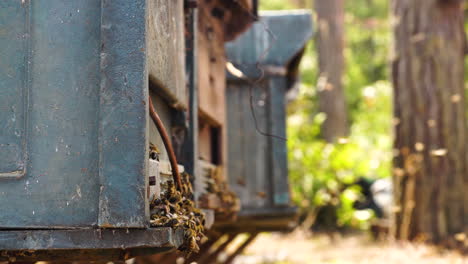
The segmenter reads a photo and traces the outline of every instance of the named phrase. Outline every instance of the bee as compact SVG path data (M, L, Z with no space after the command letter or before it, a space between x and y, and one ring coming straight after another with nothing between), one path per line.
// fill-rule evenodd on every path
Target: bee
M152 143L150 143L149 150L149 155L150 159L157 160L159 161L159 156L160 152L158 148Z
M203 237L205 218L203 213L197 208L192 200L193 198L193 191L189 174L183 173L181 191L176 189L173 181L168 181L161 184L161 188L164 190L164 194L159 198L154 199L151 203L152 212L156 212L151 215L151 226L161 226L170 227L174 229L180 228L184 230L184 242L178 250L184 251L189 255L193 252L199 252L199 247L196 241L200 241Z
M166 185L165 195L167 199L170 199L170 197L174 196L177 191L176 189L173 181L168 181L164 184Z
M182 209L180 209L180 205L176 204L169 204L169 209L170 213L174 213L173 214L178 212Z
M176 218L174 218L170 219L166 224L166 227L170 227L175 228L179 227L182 224L180 220Z
M150 221L151 225L154 226L158 227L159 226L166 226L168 221L169 220L165 217L159 217L159 216L151 220Z
M194 207L194 205L193 201L192 201L188 199L184 200L183 199L182 206L186 209L190 209Z
M200 251L198 250L200 250L196 240L195 237L191 237L189 244L188 251L190 252L194 252L196 253Z
M192 253L196 253L200 250L196 240L195 237L190 237L192 238L187 239L185 243L181 245L182 246L178 249L185 252L185 259L189 258Z
M191 176L187 173L185 172L181 174L182 178L182 184L181 188L182 192L184 195L189 196L193 193L193 191L191 183Z
M173 204L178 203L182 200L182 197L180 193L179 192L175 192L171 195L173 196L167 197L169 202Z
M161 199L155 197L151 202L150 204L150 208L151 210L157 207L158 206L159 206L163 203Z

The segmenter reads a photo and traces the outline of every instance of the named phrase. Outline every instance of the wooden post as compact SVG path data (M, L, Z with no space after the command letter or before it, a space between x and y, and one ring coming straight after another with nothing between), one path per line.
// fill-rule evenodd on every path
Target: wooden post
M252 243L256 237L257 237L258 233L253 233L255 234L251 234L249 238L242 244L237 248L235 252L231 254L225 262L224 264L231 264L236 257L244 251L246 247Z

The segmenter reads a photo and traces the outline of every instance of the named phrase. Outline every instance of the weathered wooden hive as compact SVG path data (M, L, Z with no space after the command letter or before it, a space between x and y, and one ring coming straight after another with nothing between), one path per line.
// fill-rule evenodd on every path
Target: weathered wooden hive
M286 134L286 95L296 82L299 64L306 45L312 36L311 16L307 11L272 12L262 12L260 20L253 27L234 42L230 42L226 46L229 61L226 100L227 107L228 169L229 185L241 199L241 209L238 222L225 223L225 228L256 232L264 230L277 230L288 229L297 209L291 204L288 180Z
M0 6L0 161L0 260L104 260L125 259L133 256L173 250L184 243L184 231L179 229L152 226L150 203L162 193L160 183L171 179L172 169L163 139L148 110L151 100L168 134L181 169L194 176L205 163L218 168L226 167L225 149L225 104L216 100L224 97L224 69L220 80L216 79L217 66L224 68L224 60L212 61L215 56L206 44L199 53L196 44L210 43L214 28L199 28L193 0L123 0L101 1L90 0L62 1L1 0ZM243 0L239 1L220 1L209 10L222 27L223 40L232 39L250 26L256 9L255 1ZM211 71L196 69L198 64L209 63ZM201 197L206 191L199 187L195 192L195 198ZM206 132L198 126L199 118L201 122L208 124ZM202 6L208 6L213 1L201 1ZM206 38L196 38L201 31ZM198 142L209 142L199 147ZM197 90L203 84L204 89Z
M151 100L172 143L179 170L195 176L195 199L207 215L221 216L224 223L235 224L233 214L239 209L222 199L228 188L235 189L242 201L241 220L262 217L262 221L249 226L258 226L268 216L279 217L273 228L284 225L295 210L289 204L287 182L285 142L253 133L250 127L236 127L235 120L251 127L251 116L244 112L232 111L236 90L248 91L250 82L230 76L227 91L226 86L224 42L233 39L248 28L255 18L256 0L199 1L199 19L191 0L123 0L101 1L90 0L62 1L1 0L0 6L0 177L0 260L114 260L173 250L184 243L184 230L152 226L151 202L167 191L159 184L171 180L172 168L164 141L148 110ZM310 16L301 13L290 16L266 15L262 20L272 29L278 40L271 42L259 24L239 41L227 47L231 62L250 78L258 78L254 62L249 56L259 56L272 43L271 51L260 61L266 75L260 83L272 95L264 99L264 111L254 106L262 129L274 135L284 136L284 95L293 82L301 51L310 35ZM247 152L236 152L236 145L246 146L259 143L257 152L235 160ZM286 33L282 23L293 23L297 31ZM255 136L258 141L248 141L238 133ZM214 179L214 186L223 185L225 189L209 190ZM252 172L252 160L247 157L257 159L256 170Z
M229 263L249 245L260 231L282 231L293 228L296 209L290 202L288 180L286 151L285 132L285 98L287 93L296 83L297 71L305 46L312 34L310 13L303 11L283 12L265 12L249 31L239 36L238 40L224 46L224 42L232 39L232 33L222 19L231 17L228 11L238 14L235 10L223 6L230 1L212 1L206 0L200 2L199 8L198 43L197 51L198 57L199 122L198 149L199 153L198 170L195 178L200 207L216 211L214 227L207 233L208 239L201 242L199 253L191 255L185 263L215 263L224 251L227 257L222 263ZM180 255L172 252L167 254L138 258L136 264L161 263L174 263ZM227 205L223 199L232 189L240 201L236 208ZM247 234L247 238L241 244L231 245L238 235ZM256 122L252 117L250 105L250 90L252 93ZM217 190L213 192L207 181L214 181ZM225 252L228 245L233 252ZM252 17L253 12L246 17ZM258 131L255 127L258 122Z

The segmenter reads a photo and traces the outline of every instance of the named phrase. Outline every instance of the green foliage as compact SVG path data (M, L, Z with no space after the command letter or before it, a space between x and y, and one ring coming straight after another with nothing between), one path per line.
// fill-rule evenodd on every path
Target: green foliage
M390 30L387 18L387 5L388 1L380 0L358 0L354 1L346 1L345 26L345 30L346 46L344 51L346 63L346 68L344 78L344 84L349 107L349 113L351 121L355 120L357 113L360 109L362 95L361 91L367 86L381 80L388 80L388 59L390 39Z
M351 135L335 144L329 144L320 138L320 126L325 117L317 109L317 100L315 88L318 73L316 50L313 43L308 46L301 64L301 76L302 80L300 93L296 101L289 106L288 131L288 144L291 188L294 200L302 209L312 211L324 205L337 205L338 225L366 227L366 218L353 212L352 204L359 196L357 188L345 188L359 177L390 177L392 155L391 150L392 141L391 134L391 87L389 82L388 57L391 36L388 19L388 0L356 0L354 1L345 1L345 32L346 46L344 51L346 66L343 78L348 108L349 119L351 120ZM262 0L260 7L264 9L290 9L293 2L282 0Z
M340 204L338 215L340 225L350 225L362 227L363 223L354 218L352 203L358 198L357 189L349 188L345 190L345 186L352 183L362 176L371 178L380 177L388 177L390 173L391 157L390 117L391 113L391 87L387 81L380 81L362 89L360 109L356 111L356 118L351 127L351 134L349 138L343 139L338 144L329 144L320 138L320 125L324 118L323 114L312 114L307 106L309 102L308 97L301 92L300 98L290 108L295 110L288 117L288 146L290 165L290 178L294 201L303 208L309 210L329 204ZM305 94L308 89L303 89Z
M260 9L263 10L278 10L293 9L294 7L294 5L288 1L282 0L260 0Z

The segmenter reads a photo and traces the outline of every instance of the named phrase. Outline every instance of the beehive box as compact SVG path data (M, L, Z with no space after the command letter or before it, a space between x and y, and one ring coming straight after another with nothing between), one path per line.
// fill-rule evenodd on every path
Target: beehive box
M294 12L263 12L259 22L237 40L226 45L228 59L232 66L228 68L228 83L226 97L228 123L227 127L228 149L228 172L230 185L241 199L240 221L230 224L244 229L244 219L253 230L271 230L287 228L290 220L295 213L295 207L291 205L288 177L286 136L286 94L296 81L297 69L305 47L312 35L311 15L303 10Z
M0 8L0 149L0 259L25 257L33 259L66 258L75 260L86 258L120 259L144 252L155 252L173 249L181 243L181 233L168 228L150 228L148 198L148 145L151 140L160 143L148 114L149 79L158 88L150 89L159 112L170 111L183 112L187 109L188 93L185 80L184 13L182 0L120 0L104 1L86 0L62 1L1 0ZM173 125L174 116L161 114L169 130Z

